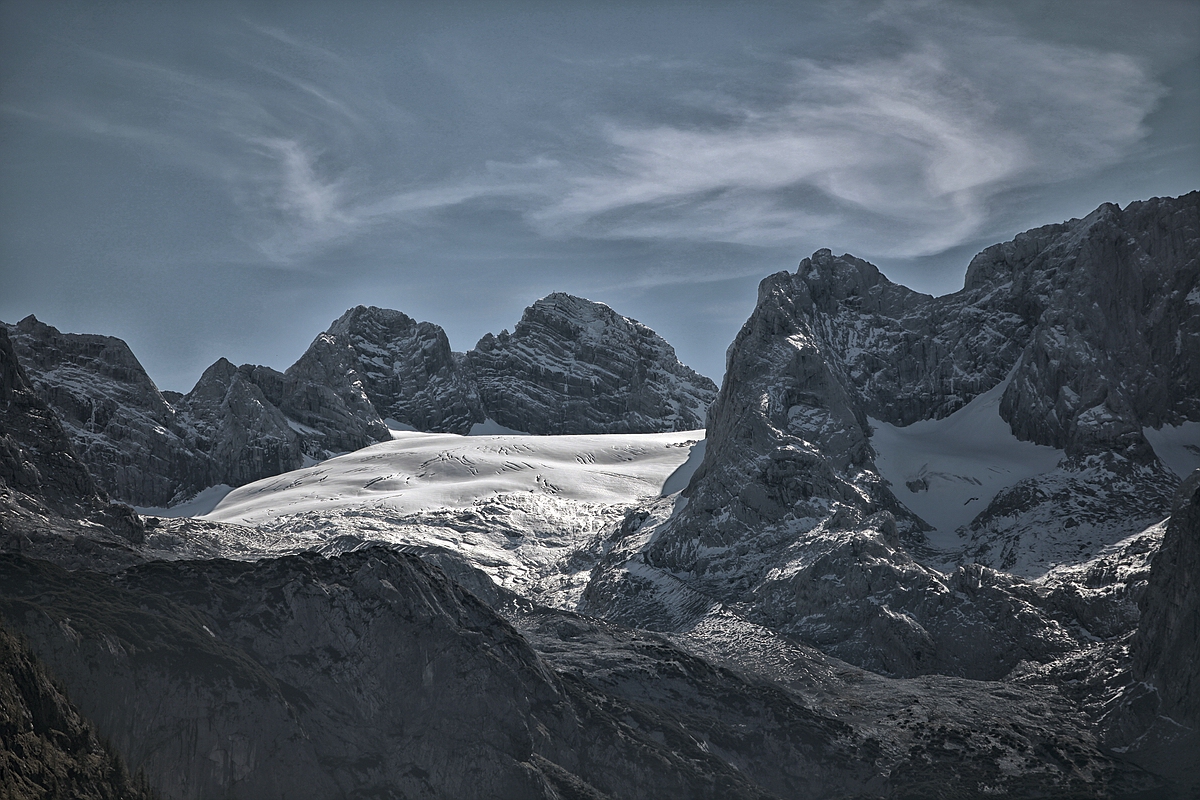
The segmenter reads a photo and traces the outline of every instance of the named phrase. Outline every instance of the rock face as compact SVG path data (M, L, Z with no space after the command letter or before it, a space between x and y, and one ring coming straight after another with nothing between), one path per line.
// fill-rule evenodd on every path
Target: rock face
M8 329L14 350L40 396L55 410L75 450L99 485L113 497L143 505L167 505L177 493L185 496L217 482L210 459L189 442L186 427L179 422L175 408L164 398L125 343L119 339L103 336L62 333L30 316Z
M433 798L918 797L935 786L1047 795L1122 794L1154 783L1099 752L1094 736L1053 690L950 682L916 686L869 677L814 651L795 654L810 666L788 673L798 687L807 679L819 685L804 692L717 665L660 638L498 597L517 627L414 556L374 547L330 559L308 554L250 564L225 561L152 563L111 575L71 573L17 556L0 556L0 613L23 633L106 738L166 797L396 796ZM858 694L859 702L820 700L823 690ZM939 725L923 724L924 703Z
M140 560L132 548L145 540L142 520L127 506L108 502L78 458L57 416L30 384L17 358L6 331L0 328L0 550L21 552L74 565L109 563L124 565Z
M1153 562L1149 584L1141 601L1143 615L1133 647L1135 656L1134 673L1139 680L1151 682L1161 694L1163 712L1193 725L1200 723L1200 469L1180 487L1161 547Z
M265 368L237 367L221 358L205 371L191 392L176 401L179 422L185 431L185 437L192 450L207 458L210 472L200 488L221 483L235 486L298 468L304 463L301 439L282 412L268 400L256 380L263 380Z
M109 495L137 505L162 507L186 498L211 485L223 483L237 485L299 467L304 463L300 440L276 407L266 400L254 379L265 382L264 368L236 368L223 358L207 370L189 395L167 397L159 391L124 342L112 337L63 333L30 317L7 329L21 365L33 375L33 386L62 422L72 446L96 482Z
M6 331L0 330L0 432L0 478L5 489L36 498L55 510L85 512L101 497L91 476L76 455L57 416L41 398L27 379Z
M705 411L716 395L716 385L678 362L671 347L648 328L600 304L556 293L529 307L513 335L487 336L468 354L453 353L442 328L395 311L358 305L334 322L286 372L217 360L187 395L160 393L123 341L109 337L61 333L31 317L9 328L17 352L40 394L61 416L74 446L100 486L116 498L142 506L168 506L216 484L240 485L390 438L388 423L425 431L466 434L489 417L505 426L532 433L590 433L676 431L702 428Z
M1154 559L1147 587L1140 600L1141 621L1131 647L1132 660L1131 681L1109 705L1103 719L1107 732L1107 745L1149 770L1174 778L1180 796L1193 796L1200 791L1200 760L1182 755L1200 752L1200 608L1200 470L1196 471L1180 486L1160 549Z
M36 660L8 631L0 627L0 721L0 796L7 798L69 797L84 800L148 799L152 796L147 788L137 785L116 755L100 742L92 725L83 717L45 673Z
M512 334L486 335L466 357L485 415L506 427L535 434L642 433L703 428L706 411L716 395L716 385L679 362L672 347L645 325L620 315L606 305L555 292L527 308Z
M0 557L3 614L22 630L105 736L168 797L394 796L415 797L770 797L765 791L671 719L656 719L640 704L609 695L550 669L513 628L476 599L415 558L376 548L328 560L311 554L248 565L223 561L145 565L112 577L64 571L17 557ZM814 796L841 795L869 780L869 770L855 764L855 734L844 726L797 707L786 725L799 782Z
M483 411L474 387L463 369L463 356L452 352L446 334L439 326L426 322L418 322L397 311L357 306L333 323L326 335L337 338L353 350L364 391L379 415L410 425L418 430L467 433L473 424L484 421Z
M962 292L935 299L893 284L864 260L818 251L793 274L779 273L761 282L757 307L729 349L726 379L709 415L705 460L685 491L686 504L623 529L584 595L584 611L663 630L682 630L723 605L864 667L898 676L932 672L997 679L1022 660L1046 663L1076 646L1074 629L1043 608L1033 585L995 571L1023 560L1033 578L1038 565L1085 560L1112 543L1142 531L1165 516L1178 478L1160 462L1141 429L1200 420L1195 388L1200 351L1200 192L1184 197L1100 208L1086 218L1029 232L974 258ZM948 418L992 390L1002 392L998 412L1011 438L1062 449L1058 468L1003 488L959 534L958 551L937 550L922 534L930 528L903 505L905 496L928 488L916 473L906 486L887 485L875 464L874 427ZM942 570L931 568L954 560L983 562Z

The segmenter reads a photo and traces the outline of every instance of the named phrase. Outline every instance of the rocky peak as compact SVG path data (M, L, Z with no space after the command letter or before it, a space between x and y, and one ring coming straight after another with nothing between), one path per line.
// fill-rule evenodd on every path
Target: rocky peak
M102 499L97 486L74 452L66 434L55 414L34 390L19 363L5 328L0 326L0 451L0 488L24 493L40 499L57 509L88 507Z
M381 417L390 418L418 429L466 433L474 423L482 422L484 417L472 388L461 372L444 330L435 324L417 321L398 311L358 305L332 324L326 334L353 349L355 369L363 383L363 390Z
M103 557L96 554L97 546L123 561L133 556L128 544L143 542L144 528L142 520L127 506L115 503L110 504L74 450L66 431L55 413L32 386L18 360L5 326L0 325L0 546L1 550L26 552L38 558L56 557L69 552L68 561L101 561Z
M484 337L465 357L486 415L507 427L539 434L642 432L703 428L705 412L717 393L715 384L679 362L672 347L647 326L616 313L609 306L556 292L528 306L513 333Z
M248 365L238 368L223 357L204 372L191 392L180 401L182 421L186 424L189 444L209 459L210 473L199 488L219 483L235 486L300 467L304 463L301 441L281 411L269 401L254 380L255 368Z
M191 448L175 409L158 390L126 343L117 338L97 335L63 333L31 316L8 328L13 347L39 396L53 409L62 423L74 449L101 488L115 498L140 505L165 505L182 492L185 496L206 486L211 473L206 459Z
M187 396L194 401L209 401L222 402L227 394L232 384L239 375L238 368L222 356L204 371L191 391Z
M544 298L528 308L514 334L487 335L470 354L453 353L444 329L393 310L357 305L333 322L286 372L249 364L238 367L223 357L208 367L188 395L160 393L123 341L109 337L63 334L31 317L12 327L15 348L33 374L38 391L62 417L78 451L99 482L116 497L145 506L166 506L219 482L236 485L301 466L306 458L318 460L389 439L389 421L419 430L465 434L489 417L508 427L535 433L643 432L700 428L717 387L680 363L671 347L651 330L601 304L559 293Z
M1092 555L1162 519L1177 480L1158 460L1141 429L1158 421L1200 420L1194 387L1200 364L1200 302L1187 298L1200 296L1200 192L1181 198L1101 208L1087 218L1032 231L976 257L965 290L936 299L898 286L860 258L818 250L793 273L777 273L761 282L756 308L728 351L726 379L710 414L704 460L685 492L687 504L628 548L615 547L584 595L589 608L677 628L714 603L747 608L756 621L803 638L862 666L902 673L940 670L996 678L1013 665L1012 652L1043 662L1071 645L1069 632L1031 607L1032 588L989 576L974 603L943 606L938 599L973 583L980 565L949 566L978 559L985 566L1028 569ZM921 479L887 484L876 465L875 424L902 429L917 422L944 420L995 389L993 398L970 413L996 415L997 435L1065 449L1054 468L997 490L957 533L964 549L951 551L955 530L940 531L941 555L921 535L926 526L902 504L909 494L930 490ZM997 619L991 608L1020 609L1020 625ZM977 641L997 642L999 649L962 647L966 628ZM970 472L943 476L946 481L982 485Z

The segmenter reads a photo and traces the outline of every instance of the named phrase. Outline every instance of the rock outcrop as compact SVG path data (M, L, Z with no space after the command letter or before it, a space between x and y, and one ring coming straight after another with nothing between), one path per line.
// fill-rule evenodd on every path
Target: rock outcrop
M1163 519L1179 479L1161 463L1141 429L1200 420L1195 388L1200 354L1200 192L1180 198L1102 207L1086 218L1032 231L975 257L962 291L937 299L897 286L863 260L819 250L794 273L778 273L761 282L757 307L729 349L725 383L709 414L705 457L677 508L621 531L584 594L584 611L663 630L682 630L724 606L869 669L902 676L933 672L998 679L1022 660L1047 663L1078 646L1078 626L1043 604L1034 585L993 570L1026 563L1029 578L1055 563L1079 562ZM875 425L946 419L992 391L1002 392L997 409L1009 437L1061 449L1058 468L1003 488L959 534L958 551L939 550L923 534L931 529L904 505L905 496L928 488L917 474L904 486L887 483L876 466Z
M0 796L12 799L66 797L82 800L150 800L151 792L132 778L118 757L100 741L93 726L84 718L46 674L37 661L8 631L0 626Z
M679 362L672 347L645 325L616 313L609 306L556 292L529 306L512 333L488 334L465 356L485 415L508 428L536 434L633 433L700 429L718 388L712 382Z
M373 547L330 560L310 554L251 564L222 561L150 564L112 576L75 573L12 556L0 556L1 612L20 629L102 732L155 789L172 798L389 795L415 797L770 797L766 791L676 720L657 718L640 704L603 692L548 667L511 626L471 595L414 557ZM854 762L855 734L837 722L795 706L779 742L793 736L791 769L811 796L841 795L870 780L870 770Z
M452 352L445 331L430 322L418 322L398 311L358 306L334 322L325 335L351 351L356 373L369 402L383 419L391 419L423 431L468 433L473 425L483 421L484 413L473 385L463 368L463 356ZM303 358L289 372L297 371L303 362Z
M1161 547L1153 562L1148 586L1139 604L1143 613L1133 646L1135 678L1153 685L1162 696L1162 712L1200 729L1200 469L1180 486Z
M124 566L141 560L133 548L144 541L144 522L126 505L109 502L77 456L58 417L33 388L18 361L6 330L0 328L0 550L23 553L76 566L88 563Z
M217 484L236 486L298 468L304 464L302 440L281 411L269 401L257 382L265 381L263 372L273 372L261 367L236 367L225 359L220 359L205 371L191 392L176 400L177 416L191 449L207 458L209 474L198 489Z
M0 556L0 614L20 631L114 747L165 797L359 796L545 798L919 797L933 787L1044 795L1122 794L1155 786L1153 780L1101 753L1091 731L1054 690L942 681L917 685L877 679L815 652L798 654L816 685L804 690L797 670L771 681L722 666L655 636L536 607L502 594L496 598L517 627L416 557L375 546L330 559L308 554L252 563L223 561L152 563L111 575L66 571L18 556Z
M65 428L74 449L97 483L111 496L140 505L167 505L218 481L210 459L188 439L186 427L178 421L176 409L162 395L124 341L113 337L85 334L65 334L31 316L7 328L14 350L37 392L56 413Z
M1128 685L1108 704L1102 720L1107 733L1107 745L1139 765L1172 778L1179 796L1194 796L1200 789L1200 726L1200 536L1200 470L1195 471L1180 487L1163 538L1162 546L1153 562L1147 588L1140 598L1141 620L1131 645L1132 666Z

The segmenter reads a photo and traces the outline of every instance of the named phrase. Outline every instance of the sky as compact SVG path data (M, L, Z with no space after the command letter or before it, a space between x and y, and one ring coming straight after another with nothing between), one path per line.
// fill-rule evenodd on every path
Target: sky
M339 314L358 303L393 308L444 327L455 350L469 350L483 334L513 328L527 304L556 290L603 302L663 334L684 362L719 381L727 346L754 307L757 282L824 247L869 259L892 279L933 295L959 290L971 255L1028 228L1085 215L1100 204L1178 195L1200 188L1200 1L1108 0L974 2L933 0L757 3L649 2L72 2L0 0L0 319L11 324L31 313L62 330L125 338L160 388L186 391L217 357L286 369Z

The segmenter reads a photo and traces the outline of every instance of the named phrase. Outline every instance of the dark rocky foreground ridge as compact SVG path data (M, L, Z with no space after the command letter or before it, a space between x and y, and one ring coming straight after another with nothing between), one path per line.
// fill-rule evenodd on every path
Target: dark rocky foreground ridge
M31 316L7 328L17 354L37 391L62 420L76 452L108 495L141 506L167 506L216 484L237 486L388 439L388 423L423 431L465 433L489 419L511 429L538 434L648 432L700 429L718 387L678 361L671 346L647 327L600 304L556 292L528 307L513 333L488 334L468 354L454 353L442 328L395 311L358 305L334 322L285 373L255 365L236 366L222 358L208 368L188 395L159 391L125 343L113 337L62 333Z
M250 562L196 558L195 527L206 524L205 539L251 540L246 531L194 521L141 522L99 496L53 413L9 356L5 398L0 613L132 768L169 797L347 796L440 797L1189 797L1200 787L1195 645L1200 611L1200 473L1182 482L1161 464L1142 428L1198 419L1190 395L1172 388L1191 379L1190 338L1199 305L1197 195L1131 205L1032 232L980 255L962 293L933 299L891 284L867 262L823 251L762 283L758 307L730 349L727 377L710 415L704 463L684 493L632 509L608 536L578 613L546 608L501 590L457 552L366 547L327 558L312 553ZM931 527L904 504L922 488L889 484L878 472L875 422L945 418L989 392L1004 395L1021 384L999 410L1015 434L1060 448L1059 467L998 495L961 534L963 564L944 566L927 537ZM342 318L312 360L360 376L330 393L349 404L355 385L372 408L386 407L388 354L337 339L372 326L404 337L365 309L368 319ZM1010 574L985 551L1045 547L1047 542L1075 541L1074 556L1037 579ZM244 379L280 410L288 378L221 368L213 377L220 386ZM1091 284L1110 274L1146 288L1132 312ZM1135 341L1100 341L1100 327L1128 317ZM1039 400L1046 385L1084 409ZM1074 297L1095 289L1089 307L1073 316ZM431 367L426 385L447 385ZM414 342L438 344L413 327Z

